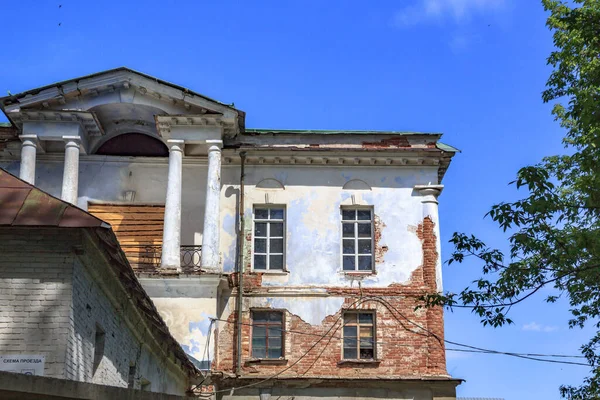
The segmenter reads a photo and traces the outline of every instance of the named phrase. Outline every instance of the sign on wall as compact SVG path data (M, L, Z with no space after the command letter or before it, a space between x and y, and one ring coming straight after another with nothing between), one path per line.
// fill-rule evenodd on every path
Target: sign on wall
M44 376L44 372L45 356L41 355L0 355L0 371L4 371L24 374L29 375Z

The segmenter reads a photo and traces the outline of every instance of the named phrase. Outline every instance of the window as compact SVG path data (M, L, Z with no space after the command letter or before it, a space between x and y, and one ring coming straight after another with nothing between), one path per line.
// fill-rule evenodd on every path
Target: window
M96 323L96 328L94 342L94 352L93 367L92 374L95 375L104 355L105 339L106 336L104 330Z
M343 359L375 359L374 338L374 313L370 312L348 312L344 314L343 343Z
M283 356L282 346L283 330L283 313L275 311L252 311L252 357L259 359L277 359Z
M373 229L372 209L350 208L342 208L342 265L344 271L371 271L373 267L373 254L372 250L373 246Z
M276 208L257 207L254 211L254 263L253 268L256 270L284 270L284 250L285 246L284 239L284 218L285 214L284 209L280 207Z

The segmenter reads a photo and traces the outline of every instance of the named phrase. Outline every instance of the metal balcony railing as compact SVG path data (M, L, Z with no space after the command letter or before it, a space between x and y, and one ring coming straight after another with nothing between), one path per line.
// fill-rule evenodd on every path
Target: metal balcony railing
M140 245L124 245L123 249L130 261L133 268L137 270L151 271L159 269L161 265L162 244L142 244ZM201 245L180 245L181 263L181 270L185 273L200 271L201 259Z

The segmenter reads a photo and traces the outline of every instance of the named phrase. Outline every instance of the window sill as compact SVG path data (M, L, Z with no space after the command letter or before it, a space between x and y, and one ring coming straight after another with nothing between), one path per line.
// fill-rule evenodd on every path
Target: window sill
M286 365L288 362L288 360L284 358L279 358L281 359L250 359L246 360L246 364L253 364L272 365Z
M289 274L289 271L287 270L252 270L251 273L256 274L261 273L259 274L272 275L279 275L284 276Z
M342 270L342 272L344 275L351 276L363 276L376 275L376 271L346 271Z
M358 364L377 365L381 363L381 359L343 359L345 360L341 360L336 364L340 365L355 364Z

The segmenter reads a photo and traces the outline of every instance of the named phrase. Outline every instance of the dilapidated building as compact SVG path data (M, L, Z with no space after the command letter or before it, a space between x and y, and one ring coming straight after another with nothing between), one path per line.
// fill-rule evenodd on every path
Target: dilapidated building
M87 211L110 224L138 278L178 342L208 372L201 385L219 398L337 398L454 399L457 381L446 372L442 309L414 309L419 295L442 290L437 198L443 189L441 182L456 149L440 142L440 133L400 132L271 130L245 128L245 112L172 84L123 67L43 87L0 99L0 106L11 122L0 130L0 166L44 190Z

